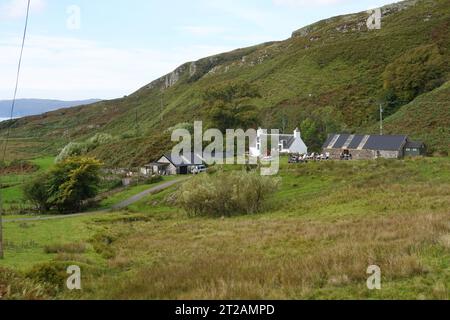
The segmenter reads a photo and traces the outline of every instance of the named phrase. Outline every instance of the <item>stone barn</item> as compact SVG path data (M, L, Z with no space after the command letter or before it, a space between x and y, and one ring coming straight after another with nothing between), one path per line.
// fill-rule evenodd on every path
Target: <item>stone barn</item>
M407 151L411 145L422 145L424 144L410 141L407 135L362 135L340 134L331 134L328 138L323 147L324 154L328 153L331 159L339 160L345 157L357 160L367 160L380 158L393 159L399 159L411 154L412 153Z

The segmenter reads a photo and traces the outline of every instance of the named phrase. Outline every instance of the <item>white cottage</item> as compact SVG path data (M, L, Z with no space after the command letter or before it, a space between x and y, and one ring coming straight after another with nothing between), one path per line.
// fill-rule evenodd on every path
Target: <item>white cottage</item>
M278 134L279 141L278 150L281 154L308 154L308 149L301 137L301 131L297 128L292 135L286 134ZM274 134L269 134L267 130L259 128L257 131L257 136L256 140L252 141L250 145L250 156L257 157L266 156L262 154L263 150L262 141L265 140L270 142L273 136L278 136Z

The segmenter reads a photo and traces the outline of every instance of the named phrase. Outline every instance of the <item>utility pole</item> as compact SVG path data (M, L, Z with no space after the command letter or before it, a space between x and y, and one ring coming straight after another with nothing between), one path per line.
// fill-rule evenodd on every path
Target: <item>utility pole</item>
M380 135L383 135L384 131L383 133L384 129L383 131L384 128L383 127L383 115L384 109L383 111L383 106L384 105L380 104Z

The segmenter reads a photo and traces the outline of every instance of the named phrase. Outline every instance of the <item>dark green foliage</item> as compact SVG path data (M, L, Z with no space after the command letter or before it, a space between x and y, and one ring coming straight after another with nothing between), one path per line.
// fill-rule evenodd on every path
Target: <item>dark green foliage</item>
M61 213L67 213L81 211L85 201L91 199L97 195L100 183L100 174L101 162L92 158L70 158L59 163L49 172L39 176L24 187L24 192L27 199L34 204L42 212L54 209Z
M325 108L316 110L309 115L306 119L301 122L300 127L302 138L311 152L319 152L328 135L333 133L340 132L345 128L342 118L339 113L335 111L330 106Z
M256 106L251 104L251 99L260 97L259 93L257 88L247 83L240 83L236 84L231 84L210 88L206 90L203 97L205 106L210 109L209 113L211 122L211 126L220 130L225 133L227 129L246 129L257 126L258 122L258 114Z
M447 71L444 56L441 54L438 45L429 45L421 46L407 52L387 66L383 74L384 84L384 89L390 92L390 98L403 104L408 103L421 94L432 90L438 87L444 83L444 76Z
M380 101L384 111L384 116L386 117L390 116L394 114L398 111L401 106L405 104L405 102L400 100L400 99L396 94L393 89L388 89L383 92Z
M31 202L36 208L40 213L44 213L48 211L51 207L51 203L49 203L50 193L50 187L48 178L49 178L48 174L43 174L34 178L30 181L24 185L23 190L25 199Z

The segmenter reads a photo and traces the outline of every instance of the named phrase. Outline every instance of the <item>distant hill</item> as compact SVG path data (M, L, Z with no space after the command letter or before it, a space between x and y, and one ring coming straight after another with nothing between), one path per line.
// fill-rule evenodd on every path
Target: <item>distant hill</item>
M76 107L19 119L7 126L5 122L0 127L0 140L8 127L12 127L11 136L19 141L8 145L19 155L32 156L38 152L55 154L70 141L82 141L100 133L111 134L114 138L110 144L100 146L90 153L111 165L124 166L148 163L170 148L170 134L167 129L182 123L208 119L208 108L203 99L208 89L236 83L247 83L258 88L260 95L248 102L259 108L260 125L267 128L277 128L292 131L305 120L318 120L321 130L363 133L370 131L379 122L379 98L383 96L386 70L390 70L390 81L400 88L396 77L403 77L402 81L407 82L410 74L416 70L415 63L420 64L422 60L415 55L439 52L438 61L444 61L441 71L444 82L450 80L450 0L409 0L382 7L382 26L380 30L369 30L367 26L368 12L363 12L330 18L295 31L289 39L248 47L186 63L170 73L152 82L124 98L96 103L87 107ZM409 105L393 110L395 114L387 122L387 131L395 133L411 133L415 139L422 139L436 151L447 150L450 137L446 134L450 101L445 86L441 92L445 97L436 104L419 103L420 96ZM415 97L433 89L420 85L412 91ZM431 116L438 115L435 119L423 124L422 112ZM422 71L418 67L414 77L421 77ZM416 85L411 80L409 86ZM328 127L331 118L333 125Z
M74 101L46 100L48 99L20 99L16 101L14 117L22 117L36 115L55 110L59 109L92 104L101 101L100 99L93 99ZM5 119L10 116L11 100L0 100L0 121L3 117Z

